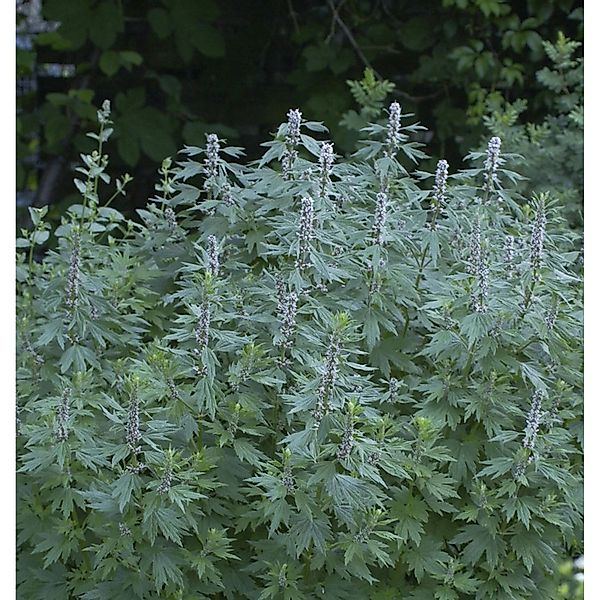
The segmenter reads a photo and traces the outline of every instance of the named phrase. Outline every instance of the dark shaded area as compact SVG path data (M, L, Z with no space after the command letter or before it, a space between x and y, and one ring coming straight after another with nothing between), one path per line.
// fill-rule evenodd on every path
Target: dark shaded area
M535 122L542 121L551 100L534 76L547 61L541 46L542 39L554 40L560 30L575 41L582 38L582 3L574 0L428 0L418 3L407 0L248 1L170 0L139 2L116 0L42 0L43 19L61 24L57 30L31 34L32 48L18 50L18 78L35 80L35 88L18 96L18 204L51 204L54 215L73 199L72 170L81 152L91 148L85 132L92 128L96 109L105 97L112 100L115 136L107 148L114 175L127 171L135 177L127 202L140 207L152 193L156 170L163 157L175 154L184 144L203 145L206 132L212 131L246 148L250 158L259 155L259 146L284 118L289 107L299 107L307 118L326 122L339 153L353 150L357 134L338 123L345 111L357 108L347 85L347 79L360 79L366 65L397 85L391 95L432 131L431 152L457 163L469 148L479 143L483 131L481 123L489 95L498 92L507 100L528 99L528 110L522 117ZM60 76L49 65L65 65Z

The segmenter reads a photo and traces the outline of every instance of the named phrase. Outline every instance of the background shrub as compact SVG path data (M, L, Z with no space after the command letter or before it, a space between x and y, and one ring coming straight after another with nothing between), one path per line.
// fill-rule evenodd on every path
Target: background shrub
M18 58L18 189L21 205L63 204L50 213L57 218L74 201L70 172L81 154L94 149L85 134L94 122L95 107L105 97L113 98L114 141L112 162L135 177L127 200L131 207L142 207L152 191L151 179L157 162L184 144L203 145L204 134L211 131L247 147L256 159L255 148L268 136L293 97L301 109L324 119L340 153L354 151L356 136L339 122L339 114L355 108L344 80L360 78L366 66L395 85L391 99L399 101L430 129L430 155L456 163L482 140L482 122L490 97L513 103L522 97L529 103L522 119L539 124L553 108L553 99L536 79L536 72L547 64L542 41L556 41L559 30L580 43L583 38L583 2L579 0L390 0L264 1L154 0L141 3L112 0L17 0L17 6L41 6L43 14L20 19ZM59 28L41 26L40 17Z
M504 152L500 138L491 138L486 151L470 153L466 168L441 160L433 173L413 167L426 158L416 138L424 129L393 102L386 123L369 125L357 152L343 161L326 139L327 129L292 109L258 161L242 162L242 151L214 135L161 164L154 197L130 221L117 209L126 191L127 179L110 180L104 148L113 130L107 102L98 113L97 150L85 156L74 180L82 201L70 207L55 230L45 224L46 209L31 209L34 227L18 239L18 506L19 596L23 598L276 598L547 599L557 595L554 573L566 555L580 553L582 497L581 298L579 241L557 208L552 188L531 198L519 194L519 169L528 159ZM51 230L57 246L39 262L33 261L35 245L47 242Z

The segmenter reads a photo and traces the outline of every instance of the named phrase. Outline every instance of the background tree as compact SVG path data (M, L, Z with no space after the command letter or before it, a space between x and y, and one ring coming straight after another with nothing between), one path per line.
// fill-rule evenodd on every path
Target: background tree
M393 82L392 96L429 128L428 145L431 156L458 159L480 141L490 93L510 102L526 97L528 106L521 118L540 123L553 103L552 97L534 74L547 63L542 41L556 41L559 30L576 42L582 39L582 2L577 0L428 0L418 3L407 0L356 0L239 2L206 0L152 0L143 3L120 0L28 0L17 4L41 9L41 15L56 27L40 27L40 21L19 15L21 29L33 31L18 50L18 191L23 204L50 205L52 218L71 201L72 168L81 153L89 151L93 142L84 135L95 117L95 106L108 96L113 102L115 163L135 176L127 209L142 205L152 193L153 164L186 144L202 144L208 130L246 147L251 158L258 155L258 144L292 104L325 121L339 150L350 151L357 140L355 131L340 122L340 115L357 108L345 80L360 79L365 67L371 67L376 79Z

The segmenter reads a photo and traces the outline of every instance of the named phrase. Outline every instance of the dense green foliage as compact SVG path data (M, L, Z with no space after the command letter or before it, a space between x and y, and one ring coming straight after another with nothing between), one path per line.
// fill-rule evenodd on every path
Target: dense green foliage
M581 552L582 524L581 269L577 243L556 206L552 190L526 199L515 190L528 159L501 152L501 140L492 137L486 152L469 154L466 168L440 160L435 175L413 168L426 157L415 138L423 129L393 103L387 124L367 127L358 151L345 160L334 155L322 124L303 120L292 110L258 162L241 163L242 152L210 134L205 147L187 146L178 159L162 162L155 197L130 221L116 209L126 192L124 180L110 181L105 146L112 132L109 104L104 104L96 151L85 156L75 182L83 201L70 207L52 234L57 246L38 263L32 249L50 236L43 209L31 209L34 228L18 239L18 577L20 598L105 600L226 598L277 599L544 599L558 597L553 574L566 556Z
M525 194L550 188L565 209L565 215L574 226L581 227L583 223L583 61L575 55L580 44L566 38L561 34L555 44L544 42L545 50L552 63L551 67L545 67L537 73L537 79L550 91L554 107L541 124L529 123L525 125L518 122L519 116L528 108L525 99L512 103L504 103L499 95L488 100L489 114L485 119L485 124L492 133L501 137L506 147L527 157L521 172L526 178L520 190Z
M61 24L58 30L36 35L33 49L18 49L18 77L28 77L49 63L74 65L75 76L61 80L39 76L39 91L18 97L18 189L34 192L36 205L64 203L54 211L58 215L72 202L70 166L92 149L85 135L95 117L94 105L107 96L113 99L113 117L116 124L113 159L120 168L131 170L135 180L129 196L131 204L141 207L153 189L148 186L155 164L184 144L201 145L208 130L246 146L252 155L293 99L306 114L318 115L327 125L340 152L354 151L355 135L339 122L339 115L355 107L344 80L360 78L365 66L371 66L380 77L396 84L392 95L426 124L432 135L429 146L432 155L457 162L468 149L479 145L488 98L497 94L510 103L524 97L528 102L526 120L539 123L554 102L536 80L535 73L546 64L542 40L555 40L559 31L582 42L582 0L317 0L265 0L258 2L199 0L155 0L143 2L112 0L42 0L44 17Z

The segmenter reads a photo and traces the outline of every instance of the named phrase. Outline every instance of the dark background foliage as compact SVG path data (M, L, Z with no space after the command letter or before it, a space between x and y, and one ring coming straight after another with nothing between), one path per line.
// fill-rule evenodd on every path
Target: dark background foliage
M427 140L432 156L458 162L469 148L478 144L484 131L483 118L490 95L499 93L506 101L528 100L523 120L541 123L552 104L552 96L534 75L548 63L541 41L556 40L559 30L573 40L582 40L582 2L575 0L318 0L215 1L211 0L149 0L142 2L119 0L41 0L42 17L45 23L18 15L18 205L50 205L55 216L72 201L72 169L81 151L89 151L91 142L85 135L95 117L95 108L105 97L112 100L116 134L109 150L115 158L115 168L129 171L134 177L126 209L142 205L153 192L155 164L186 144L203 145L205 132L213 131L246 149L251 159L259 154L259 144L290 107L299 107L308 118L322 119L331 131L338 152L352 150L357 133L339 123L342 114L357 107L346 81L361 78L366 65L372 67L378 77L396 84L389 99L396 99L431 130Z

